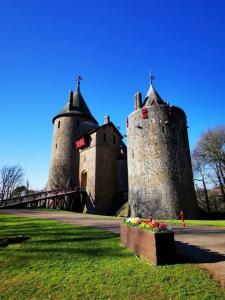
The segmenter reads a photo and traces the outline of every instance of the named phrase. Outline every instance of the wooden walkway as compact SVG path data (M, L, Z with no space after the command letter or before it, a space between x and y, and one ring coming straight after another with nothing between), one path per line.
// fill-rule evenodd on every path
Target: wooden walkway
M52 200L49 206L50 207L57 208L59 201L62 205L62 203L65 199L65 197L73 195L78 193L82 194L86 193L86 189L81 187L73 187L75 188L71 188L52 190L44 191L36 193L30 194L29 193L22 196L14 197L0 201L0 208L6 208L23 206L27 204L37 203L35 205L40 206L37 204L42 204L48 200Z

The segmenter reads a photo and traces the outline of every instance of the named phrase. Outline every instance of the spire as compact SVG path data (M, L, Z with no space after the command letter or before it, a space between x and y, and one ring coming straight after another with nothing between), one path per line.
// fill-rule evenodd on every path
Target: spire
M96 124L97 122L91 113L80 91L80 83L82 79L82 78L79 73L79 75L77 76L76 83L76 89L73 93L73 91L70 91L68 104L65 107L60 113L60 114L53 118L53 123L55 119L56 118L62 114L65 115L71 114L74 115L80 115L92 119Z
M155 78L150 72L150 86L148 91L144 102L143 107L151 106L154 105L165 104L165 103L161 97L160 97L158 93L155 89L153 85L152 81L156 79Z

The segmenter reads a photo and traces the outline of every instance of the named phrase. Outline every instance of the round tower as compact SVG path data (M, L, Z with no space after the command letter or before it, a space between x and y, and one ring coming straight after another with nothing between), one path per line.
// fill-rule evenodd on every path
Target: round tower
M54 117L52 121L54 125L53 142L48 184L47 190L50 190L72 186L77 186L78 184L79 157L78 152L74 145L75 138L80 135L88 132L99 125L92 115L80 92L80 83L81 77L78 75L76 90L70 92L68 102L63 110L59 114Z
M128 173L129 195L129 203L132 216L137 216L148 217L151 215L155 218L173 219L178 217L182 208L185 218L196 218L196 197L194 188L189 146L187 130L187 125L186 116L183 110L178 107L170 105L164 102L155 89L151 81L149 90L143 103L142 102L140 93L135 94L135 111L129 115L127 122Z

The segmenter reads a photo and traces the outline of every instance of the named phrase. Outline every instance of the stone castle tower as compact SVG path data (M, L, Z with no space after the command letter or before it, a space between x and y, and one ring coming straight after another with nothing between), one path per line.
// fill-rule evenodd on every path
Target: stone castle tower
M182 109L164 102L155 89L151 79L151 84L143 103L140 91L135 96L135 104L134 111L128 116L127 123L128 174L129 196L129 203L132 216L137 216L148 217L151 215L155 218L178 218L181 208L186 218L196 218L196 197L194 187L188 137L186 115Z
M74 146L74 141L77 136L90 131L98 126L98 122L93 117L80 92L80 83L81 77L79 75L75 92L70 91L68 102L63 110L57 115L53 119L54 128L51 160L48 183L48 190L63 188L67 186L79 186L78 177L78 172L75 171L79 169L79 151Z
M127 161L126 146L122 141L123 137L116 126L110 120L109 116L105 116L104 124L100 126L91 113L80 92L80 83L81 77L79 76L77 80L76 92L70 92L68 102L64 109L57 115L53 119L54 128L51 160L47 190L51 190L63 188L76 187L81 187L86 192L81 195L75 195L71 197L69 206L63 207L58 206L58 208L63 208L70 209L81 212L86 212L102 214L113 214L127 199L127 190L128 186L127 179ZM48 201L47 206L52 208L52 201Z

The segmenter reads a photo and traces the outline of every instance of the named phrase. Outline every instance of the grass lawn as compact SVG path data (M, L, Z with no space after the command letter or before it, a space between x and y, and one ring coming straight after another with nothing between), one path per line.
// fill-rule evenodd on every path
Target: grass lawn
M54 221L43 220L6 215L0 215L0 237L12 236L16 234L24 234L33 237L23 243L0 248L0 299L19 299L23 300L32 299L132 299L167 299L225 299L225 291L205 272L190 264L183 264L155 267L140 261L128 250L119 245L119 235L110 232L70 225Z
M188 225L193 225L206 226L210 226L225 227L225 220L185 220L185 224ZM181 220L163 220L161 221L170 224L181 224Z
M185 224L190 225L208 226L212 226L225 227L225 220L185 220ZM84 214L76 213L75 212L58 209L57 210L53 209L45 208L26 208L26 210L45 211L53 213L59 212L69 214L67 213L73 214L77 214L82 216L86 216ZM88 217L91 218L101 218L117 219L121 221L125 218L123 217L110 216L100 215L96 215L88 214ZM177 220L156 220L158 221L171 224L181 224L181 220L179 219Z

